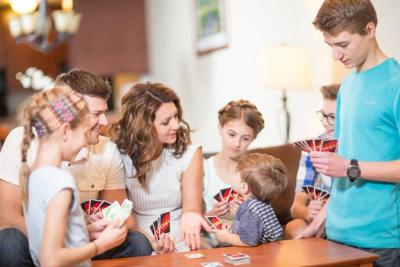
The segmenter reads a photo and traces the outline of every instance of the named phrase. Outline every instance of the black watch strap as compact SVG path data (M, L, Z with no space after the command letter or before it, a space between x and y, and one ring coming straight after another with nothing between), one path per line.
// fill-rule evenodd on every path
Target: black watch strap
M350 165L347 170L347 174L350 181L353 182L360 177L361 173L358 162L358 160L352 159L350 161Z

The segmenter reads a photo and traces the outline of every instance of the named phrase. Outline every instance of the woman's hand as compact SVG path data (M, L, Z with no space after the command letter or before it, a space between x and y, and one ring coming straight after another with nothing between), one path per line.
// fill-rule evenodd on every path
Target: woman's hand
M211 228L210 227L205 220L199 213L193 212L184 212L181 218L180 231L180 235L179 240L184 240L189 247L193 250L200 249L200 233L201 227L204 227L206 231L211 232Z
M175 251L175 245L172 239L167 235L168 234L162 233L159 240L155 240L155 242L152 242L152 245L154 250L156 254L164 254L171 253Z

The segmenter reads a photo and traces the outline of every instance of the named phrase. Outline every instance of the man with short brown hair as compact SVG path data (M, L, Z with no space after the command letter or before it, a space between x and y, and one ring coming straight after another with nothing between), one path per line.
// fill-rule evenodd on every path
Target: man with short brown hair
M342 82L337 101L335 134L339 141L338 154L326 152L311 152L311 159L318 172L334 177L331 198L328 204L326 228L329 239L379 254L380 258L375 262L374 266L400 266L400 64L393 58L388 58L381 50L376 39L377 14L370 0L325 0L314 21L316 28L322 31L325 41L332 49L334 59L341 61L346 68L355 68L355 72L347 76Z

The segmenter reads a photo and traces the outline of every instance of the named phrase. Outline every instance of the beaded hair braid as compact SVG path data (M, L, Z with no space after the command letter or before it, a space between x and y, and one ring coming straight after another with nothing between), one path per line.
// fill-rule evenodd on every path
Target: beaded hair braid
M79 93L71 92L63 98L54 100L47 106L40 111L37 117L33 120L32 124L35 129L38 136L41 137L52 132L60 127L62 123L67 123L72 121L79 113L85 105L83 98Z

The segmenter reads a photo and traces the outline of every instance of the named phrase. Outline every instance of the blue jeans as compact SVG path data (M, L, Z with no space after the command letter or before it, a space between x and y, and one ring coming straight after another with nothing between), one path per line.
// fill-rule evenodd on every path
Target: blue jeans
M30 255L28 241L26 237L22 232L15 228L6 228L1 230L0 231L0 266L15 267L34 267L34 265Z
M400 266L400 248L382 249L373 249L359 248L362 250L373 253L378 254L379 256L378 260L375 261L373 265L375 267L396 267Z
M34 265L31 258L29 250L28 240L24 234L17 229L13 228L7 228L0 231L0 266L15 267L33 267ZM126 240L119 246L109 250L93 258L93 260L122 258L149 255L152 253L153 249L145 235L140 232L133 232L129 231Z
M143 233L135 231L129 231L125 240L120 246L116 247L105 252L93 258L93 260L113 259L120 258L151 255L153 249L149 241Z

